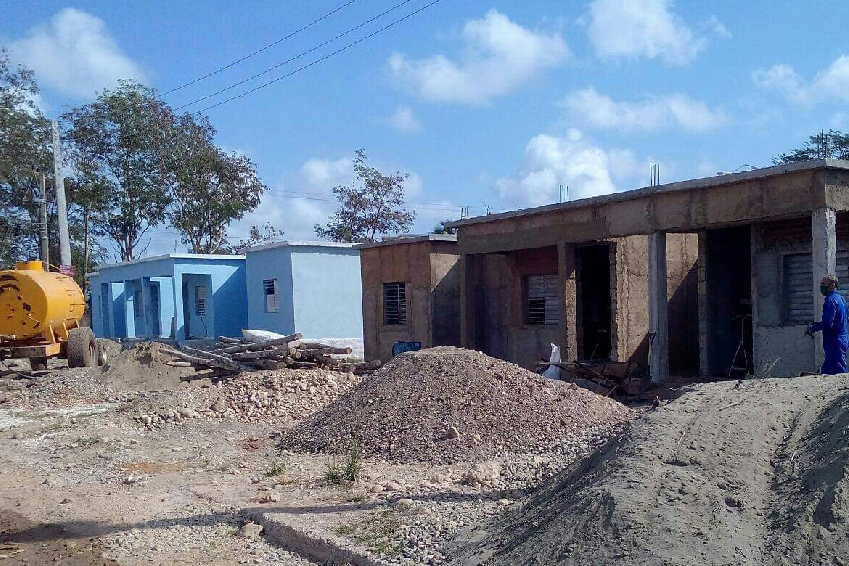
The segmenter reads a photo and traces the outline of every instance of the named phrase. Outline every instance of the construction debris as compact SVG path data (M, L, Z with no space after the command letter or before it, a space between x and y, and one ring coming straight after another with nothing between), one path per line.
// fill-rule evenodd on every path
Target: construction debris
M352 351L351 347L341 348L318 342L303 341L300 332L263 341L257 341L252 336L241 339L220 336L212 349L203 349L183 344L179 346L179 350L162 347L161 351L180 359L170 365L188 365L195 368L197 378L210 378L215 379L234 375L245 371L289 369L310 369L319 368L358 373L375 369L374 365L350 358Z
M571 449L570 444L589 430L614 427L632 418L632 411L618 402L564 382L546 379L516 365L473 351L450 347L439 347L399 355L352 390L287 433L283 439L284 444L295 449L336 452L344 450L357 440L365 454L381 456L393 461L421 461L445 463L488 458L508 452L523 453L540 453Z

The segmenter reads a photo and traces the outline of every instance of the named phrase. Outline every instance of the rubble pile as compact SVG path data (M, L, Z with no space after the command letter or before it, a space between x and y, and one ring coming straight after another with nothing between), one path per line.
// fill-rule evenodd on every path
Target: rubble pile
M220 337L212 347L202 349L181 344L179 350L163 348L162 351L180 360L170 363L175 366L193 367L198 373L197 378L218 378L231 376L240 372L262 370L273 370L286 368L301 369L327 368L343 371L355 371L375 369L369 364L347 358L353 351L350 347L341 348L318 342L303 341L301 334L297 333L268 340L258 341L252 338L234 338Z
M316 413L283 436L282 444L297 450L339 452L347 449L356 441L365 454L383 457L392 461L421 461L441 463L483 459L506 453L543 453L567 449L589 433L611 431L633 417L632 411L620 403L565 382L550 380L510 363L473 351L450 347L439 347L415 352L408 352L396 357L350 392Z
M179 392L167 399L160 399L137 409L136 420L145 426L152 427L167 423L180 424L189 419L199 418L230 419L245 422L275 422L286 425L299 421L326 405L359 383L361 378L355 374L318 369L309 371L285 369L283 370L255 372L241 374L216 386L199 390Z

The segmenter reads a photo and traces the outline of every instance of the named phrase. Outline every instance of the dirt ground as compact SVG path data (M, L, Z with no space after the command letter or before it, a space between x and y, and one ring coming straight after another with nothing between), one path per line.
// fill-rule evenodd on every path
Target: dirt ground
M465 535L454 549L456 564L488 564L745 565L849 565L849 377L841 375L702 384L635 422L629 432L590 458L563 471L523 505L494 519L489 525Z
M849 378L843 376L708 383L692 386L653 410L639 407L631 424L592 432L570 442L569 451L529 454L504 453L487 460L441 464L392 462L375 455L352 461L352 454L303 454L279 449L284 433L343 390L335 377L289 371L272 377L241 377L228 384L181 381L143 348L116 360L108 369L56 369L35 378L0 372L0 564L159 565L184 564L623 564L849 564L849 467ZM307 408L301 416L280 408L289 400ZM220 398L228 399L228 409L218 413L207 406ZM358 468L356 482L343 479L350 465ZM129 369L130 379L115 374L121 366Z
M433 465L426 463L391 463L374 456L361 459L356 482L342 479L350 454L301 454L279 449L281 432L297 423L278 408L289 399L312 410L346 390L338 379L316 382L317 370L285 370L273 379L247 376L213 386L208 380L185 382L178 378L187 368L167 368L154 349L144 345L133 352L116 353L107 368L54 368L33 378L17 373L0 374L0 498L0 564L253 564L353 563L358 564L441 564L450 558L440 549L459 532L496 514L525 497L530 488L605 442L611 431L593 430L569 440L568 450L550 454L504 454L486 461ZM265 528L262 533L240 532L252 521ZM216 412L217 399L228 399L228 409ZM256 414L284 415L267 419Z

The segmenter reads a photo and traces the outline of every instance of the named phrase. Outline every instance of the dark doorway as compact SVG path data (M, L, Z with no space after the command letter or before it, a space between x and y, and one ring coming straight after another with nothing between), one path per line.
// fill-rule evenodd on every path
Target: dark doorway
M707 231L707 254L706 269L708 325L708 352L709 370L713 377L739 377L753 371L751 281L751 249L750 226Z
M609 359L611 354L611 295L610 272L610 246L606 244L579 247L576 251L577 255L578 278L577 295L579 354L580 359Z

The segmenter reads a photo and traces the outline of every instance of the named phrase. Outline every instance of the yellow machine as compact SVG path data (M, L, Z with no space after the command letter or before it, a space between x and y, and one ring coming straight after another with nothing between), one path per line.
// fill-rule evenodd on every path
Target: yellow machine
M96 339L91 328L78 326L87 308L82 290L71 277L60 273L46 271L41 261L19 262L14 270L0 271L0 358L29 358L33 370L46 369L47 359L54 356L67 357L69 367L93 366L98 363L100 356Z

